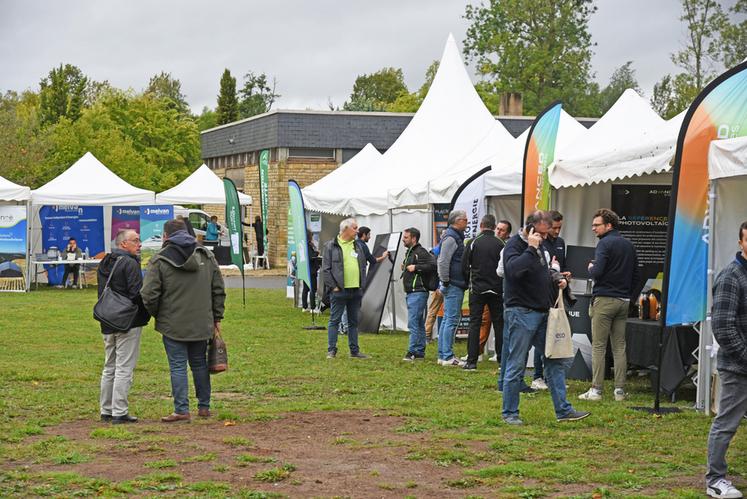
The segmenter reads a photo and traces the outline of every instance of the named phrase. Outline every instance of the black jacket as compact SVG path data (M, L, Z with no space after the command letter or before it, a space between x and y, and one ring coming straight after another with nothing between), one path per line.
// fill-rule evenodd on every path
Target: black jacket
M544 244L550 253L551 257L551 260L554 255L560 266L560 271L566 271L566 244L562 237L553 238L548 235L544 242Z
M613 229L609 231L600 238L596 247L594 264L590 270L590 275L594 279L593 296L614 297L632 299L632 295L640 279L640 271L638 266L637 253L632 243L620 235L618 230Z
M502 280L497 274L497 269L500 259L500 254L505 245L503 241L496 237L493 230L483 230L477 237L467 242L462 259L462 267L464 276L469 279L471 293L483 293L489 291L495 292L501 297L503 287Z
M339 244L336 236L325 244L322 260L322 277L324 284L328 287L330 291L335 288L344 289L344 269L342 249ZM355 238L354 242L356 250L359 267L360 277L360 289L364 290L366 281L366 270L367 260L363 248L361 248L366 244Z
M402 265L402 279L405 293L420 292L429 292L425 286L423 280L423 275L436 272L436 265L434 256L418 243L413 248L408 248ZM412 264L415 264L415 272L409 272L406 267Z
M527 242L522 239L519 233L509 239L503 252L504 266L504 303L506 308L515 307L523 307L546 313L554 304L557 297L557 282L561 275L549 269L544 259L540 257L541 245L539 250L529 246Z
M100 263L97 272L98 294L100 298L116 261L122 260L117 266L115 274L111 277L110 288L120 294L129 298L138 305L138 313L131 327L138 327L146 325L149 321L150 317L143 304L140 294L143 282L139 258L118 248L105 256ZM101 330L103 334L110 334L123 332L110 329L102 323Z

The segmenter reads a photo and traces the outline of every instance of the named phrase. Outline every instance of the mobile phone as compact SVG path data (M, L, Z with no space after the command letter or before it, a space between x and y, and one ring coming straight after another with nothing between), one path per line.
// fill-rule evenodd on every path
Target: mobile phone
M530 223L525 226L525 229L528 235L534 228L534 225Z

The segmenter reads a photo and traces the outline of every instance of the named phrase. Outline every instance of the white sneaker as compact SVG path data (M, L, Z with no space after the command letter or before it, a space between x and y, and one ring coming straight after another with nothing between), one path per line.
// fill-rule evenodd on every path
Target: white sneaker
M456 357L452 357L452 358L447 360L443 360L439 359L438 361L439 365L443 366L454 367L463 367L466 363L460 360Z
M741 492L733 486L731 482L723 478L721 478L712 484L708 484L706 488L706 492L708 496L716 498L727 498L736 499L744 497Z
M614 391L614 397L615 401L624 401L626 398L626 394L623 389L617 387Z
M533 380L530 387L536 390L548 390L548 387L546 383L542 378L538 378L538 379Z
M579 400L583 400L598 401L602 400L602 395L601 391L596 389L592 387L586 392L578 396Z
M459 358L461 361L466 362L468 359L468 355L466 355ZM481 353L478 357L478 362L484 361L483 360L483 356Z
M497 354L495 354L489 358L489 361L494 362L498 362L498 359Z

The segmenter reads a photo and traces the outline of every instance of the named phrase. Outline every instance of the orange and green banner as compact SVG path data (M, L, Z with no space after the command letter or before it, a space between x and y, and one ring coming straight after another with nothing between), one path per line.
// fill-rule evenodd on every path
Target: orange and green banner
M543 110L536 118L529 132L524 157L521 214L522 221L531 213L537 210L548 210L550 206L550 189L548 168L554 160L555 148L562 102L556 101Z
M692 323L704 320L706 314L708 253L708 152L711 141L747 135L747 63L742 63L721 75L706 87L698 96L687 111L680 130L673 169L673 183L669 218L667 258L665 264L662 317L667 326Z

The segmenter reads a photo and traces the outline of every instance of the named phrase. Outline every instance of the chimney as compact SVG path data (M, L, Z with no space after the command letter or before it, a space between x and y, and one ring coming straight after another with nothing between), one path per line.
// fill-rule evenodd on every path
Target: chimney
M520 92L507 92L502 94L501 93L499 105L499 115L510 116L522 116L523 114L522 97Z

